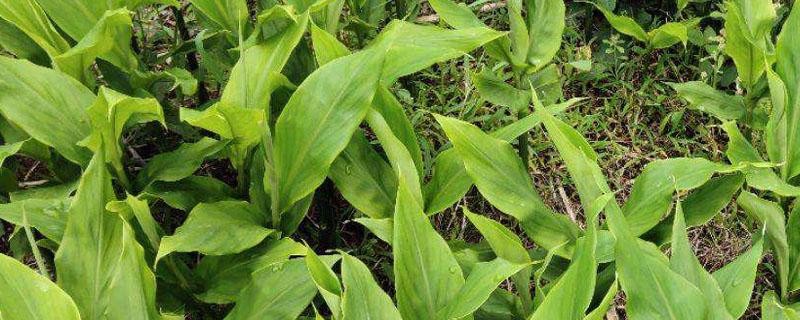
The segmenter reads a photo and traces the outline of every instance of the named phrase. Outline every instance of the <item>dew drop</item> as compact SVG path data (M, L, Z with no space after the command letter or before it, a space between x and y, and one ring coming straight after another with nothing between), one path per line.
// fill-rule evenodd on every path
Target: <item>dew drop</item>
M456 273L458 271L458 267L456 266L452 266L449 268L449 272L452 273Z

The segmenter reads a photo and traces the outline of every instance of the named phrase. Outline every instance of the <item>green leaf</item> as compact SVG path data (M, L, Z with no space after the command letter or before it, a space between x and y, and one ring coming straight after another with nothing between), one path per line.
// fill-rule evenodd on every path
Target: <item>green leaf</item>
M2 165L5 159L16 154L21 150L23 146L27 141L22 141L14 143L9 143L0 146L0 165Z
M385 120L392 133L405 147L420 177L424 176L423 169L423 159L417 136L415 132L414 127L406 115L405 109L391 92L385 86L380 86L373 100L372 109L378 112ZM367 119L369 122L370 118L368 115Z
M436 115L436 118L453 144L456 151L460 156L469 175L483 196L500 210L518 219L526 233L534 242L548 249L552 248L575 239L579 233L578 227L565 216L553 213L543 202L534 189L525 167L508 142L491 137L473 125L456 119Z
M642 42L649 43L650 37L636 21L626 16L619 16L615 14L609 9L596 3L592 3L605 17L614 29L621 33L628 35Z
M393 231L394 227L393 218L384 218L380 219L370 218L358 218L353 220L362 225L371 231L375 236L384 241L390 244L393 243Z
M162 238L156 259L156 264L163 257L173 252L192 252L196 251L206 255L223 255L239 253L260 243L268 236L274 233L274 230L263 227L265 223L264 214L255 210L247 202L239 201L222 201L214 203L202 203L196 206L190 213L186 221L176 229L173 235Z
M107 11L85 36L73 47L62 54L53 57L53 64L56 68L90 86L94 84L94 74L90 68L98 56L104 56L112 52L119 43L115 39L130 39L132 32L132 21L128 10L123 8L111 11ZM113 58L108 61L126 71L135 70L137 63L135 56L130 56L123 60ZM129 46L127 42L124 46Z
M0 57L0 91L4 92L0 97L0 112L7 120L20 128L36 140L52 147L70 161L84 165L88 163L91 156L89 151L76 144L90 134L91 127L84 109L91 104L95 98L91 91L76 80L60 72L35 65L26 61Z
M542 319L573 319L578 320L582 319L592 300L595 288L597 263L595 259L595 253L596 233L588 232L585 236L577 240L576 250L571 263L568 269L548 292L541 304L529 319L535 320Z
M101 87L96 100L91 106L87 108L87 113L92 126L92 132L87 138L79 143L95 152L105 152L105 160L115 169L117 177L125 187L131 187L122 163L123 152L120 140L124 129L131 125L151 121L157 121L166 126L163 111L157 100L153 98L136 98L125 95L105 87Z
M250 283L237 297L235 306L225 319L229 320L260 319L291 320L297 319L313 299L317 292L316 286L310 277L305 264L302 259L292 259L285 262L279 262L254 272Z
M61 36L50 22L43 10L35 0L2 0L0 3L0 17L12 24L26 35L41 48L51 57L57 56L69 50L70 46Z
M761 310L762 320L796 320L800 319L800 314L796 309L791 306L786 306L782 305L779 299L776 295L774 291L768 291L762 298Z
M616 279L615 279L604 296L597 307L586 315L582 320L601 320L605 319L606 314L613 304L618 292L618 288L619 286Z
M265 110L259 109L248 109L231 104L217 103L202 111L185 108L180 108L180 119L192 125L218 134L221 138L233 141L226 146L230 149L232 166L239 170L243 169L249 151L260 142L262 136L267 127Z
M333 314L333 319L342 319L342 304L343 290L341 284L329 265L328 265L316 255L312 248L307 248L305 262L311 277L329 308ZM342 267L344 270L344 261ZM367 306L373 306L371 304Z
M197 265L195 272L198 278L202 280L204 291L196 296L201 300L208 303L224 304L234 302L239 293L251 283L251 275L255 272L280 262L288 260L290 256L302 255L306 253L306 249L303 245L288 238L282 238L267 241L253 248L235 255L205 256Z
M527 15L530 43L527 54L526 62L539 68L550 62L554 57L560 48L565 24L565 6L563 0L535 0L533 1L527 1Z
M682 43L685 47L688 40L688 28L687 24L691 25L693 21L689 20L689 22L669 22L662 25L655 29L648 32L649 41L649 45L656 49L660 49L669 47L678 43Z
M406 184L417 204L421 207L425 204L422 195L420 177L411 155L407 148L399 138L395 136L391 126L383 116L372 108L367 115L367 121L370 127L380 142L391 164L396 176L403 176L407 177Z
M478 27L456 30L443 29L433 26L424 26L398 20L393 20L382 31L371 44L369 48L387 47L385 62L383 66L381 80L384 85L393 83L399 78L427 68L435 63L448 60L462 56L486 43L501 37L503 33L484 27Z
M239 30L248 24L249 15L246 0L191 0L193 7L200 13L213 23L216 28L220 30L226 30L231 32L235 35L239 34Z
M526 109L530 103L531 99L529 91L520 90L512 86L501 79L498 78L487 69L484 69L482 72L473 74L472 79L475 86L482 98L493 104L508 107L517 112Z
M735 120L741 118L745 113L744 99L740 96L726 94L700 81L691 81L683 83L669 83L677 92L679 96L687 100L690 109L698 110L703 112L707 112L721 120Z
M464 214L478 230L497 256L505 260L519 264L531 263L531 258L519 237L500 223L488 218L473 213L463 207Z
M434 319L438 310L443 308L450 303L464 284L462 271L445 241L434 229L423 212L421 206L405 182L406 176L400 176L396 205L393 244L395 284L398 307L403 318L414 319Z
M786 97L783 114L785 115L786 127L787 134L786 139L786 161L784 177L788 179L800 174L800 148L797 147L798 139L800 139L800 119L800 88L793 84L797 84L800 80L800 43L798 38L800 31L800 9L794 5L788 18L784 24L783 28L777 39L776 52L777 59L776 68L776 72L786 85ZM772 92L772 82L770 88Z
M5 255L0 255L0 284L4 289L4 293L0 297L0 313L6 320L36 320L53 319L76 320L80 319L78 309L69 295L47 278L36 273L27 266L12 258Z
M787 232L787 241L789 248L789 259L790 263L789 268L789 290L794 291L800 288L800 235L795 232ZM788 221L786 226L786 230L797 230L800 226L800 206L795 205L789 215Z
M235 198L235 191L229 186L223 182L211 177L201 176L191 176L174 182L155 182L149 185L142 191L141 195L145 197L150 197L163 200L168 206L185 211L189 211L195 206L200 203L207 202L216 202Z
M229 141L219 141L209 138L203 138L195 143L185 143L180 145L176 150L159 154L153 157L136 177L135 184L139 190L147 188L154 182L159 181L174 182L188 177L198 169L204 160L216 154L220 151L227 145ZM160 187L155 187L149 190L155 193Z
M490 296L504 280L512 276L530 264L526 263L514 263L501 258L497 258L489 262L480 262L475 265L461 288L449 304L439 312L440 316L439 319L462 319L469 316L485 303Z
M343 252L342 269L342 279L345 289L342 304L343 319L403 319L391 299L378 285L375 281L366 265L356 258Z
M790 265L789 256L789 248L785 226L784 211L778 204L761 198L747 191L742 191L736 201L748 215L755 219L765 227L767 239L770 246L777 261L779 284L782 296L785 296L788 289Z
M104 152L97 152L82 177L76 194L69 211L66 229L55 257L58 284L74 299L80 311L82 319L126 318L132 316L140 318L159 318L155 303L155 277L145 261L142 247L137 243L132 228L118 215L108 212L105 208L107 202L115 199L110 177L105 168Z
M742 316L749 306L757 274L759 262L761 261L763 246L763 240L760 236L748 251L738 257L733 261L714 272L713 276L724 294L724 298L727 309L733 317L738 319Z
M67 213L72 199L27 199L3 204L0 204L0 219L4 220L19 226L24 226L26 218L29 226L34 228L47 238L59 243L63 236L68 217Z
M394 210L394 202L396 194L397 179L390 165L374 150L361 131L356 131L346 148L342 151L333 163L329 172L329 176L343 196L351 205L371 218L385 218L392 217Z
M623 212L634 235L640 235L654 227L665 216L669 213L673 195L677 191L689 190L700 187L710 179L714 173L726 168L726 166L701 158L672 158L674 159L657 160L647 164L635 181L629 197L623 208Z
M716 307L725 304L723 292L714 277L706 271L692 251L692 248L688 238L685 221L680 202L677 202L672 234L671 248L672 254L670 261L670 268L700 289L709 312L707 316L708 319L734 319L730 313L724 308Z
M311 75L299 86L286 105L275 126L274 145L274 164L277 184L273 194L272 211L280 213L289 209L292 204L305 197L324 181L330 166L347 144L366 114L375 91L379 74L374 70L380 70L384 55L381 51L366 50L337 60L323 66ZM351 76L344 79L340 78L343 73Z
M311 25L311 36L316 60L319 66L322 66L336 59L350 54L350 50L343 44L337 40L335 36L331 34L327 31L318 27L314 24Z
M739 78L746 89L750 90L755 84L764 72L765 68L764 60L773 58L767 56L763 50L748 40L749 35L747 23L738 4L729 0L726 4L727 9L725 17L725 22L724 29L726 37L726 44L724 48L724 52L733 59ZM765 2L760 0L755 2Z
M38 65L47 65L49 60L47 53L42 49L27 35L13 24L0 18L0 48L1 48L18 58L28 60Z
M307 13L297 16L291 15L292 20L286 28L262 42L246 48L231 72L228 82L219 101L221 105L250 109L264 110L268 120L270 108L270 95L280 86L285 86L290 83L280 72L286 64L291 53L298 44L306 30L309 18ZM246 20L247 16L244 1L238 0L206 0L202 1L193 1L196 7L200 2L216 2L221 1L241 3L244 7ZM228 10L235 10L233 7Z
M789 184L780 178L771 168L755 165L753 164L763 163L763 160L756 149L747 141L739 130L735 122L727 122L722 125L723 130L727 133L729 139L726 152L726 156L733 165L743 166L742 171L745 175L747 184L752 187L761 190L769 190L783 196L795 196L800 195L800 188Z

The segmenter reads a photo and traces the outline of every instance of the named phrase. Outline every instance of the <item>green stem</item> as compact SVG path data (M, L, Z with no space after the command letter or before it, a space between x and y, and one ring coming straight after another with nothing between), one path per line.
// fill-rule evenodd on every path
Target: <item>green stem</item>
M523 163L527 171L529 159L529 143L530 133L526 133L519 136L518 141L518 153L523 162ZM525 84L522 83L523 76L521 72L515 72L514 79L515 84L518 89L523 90L534 90L530 88L525 88ZM521 119L530 114L529 110L526 106L524 109L518 110L517 114L517 118Z
M31 247L32 252L34 256L36 264L40 274L48 278L49 280L49 273L46 267L46 265L36 242L27 220L27 214L24 203L22 207L23 221L23 227L25 231L27 239Z

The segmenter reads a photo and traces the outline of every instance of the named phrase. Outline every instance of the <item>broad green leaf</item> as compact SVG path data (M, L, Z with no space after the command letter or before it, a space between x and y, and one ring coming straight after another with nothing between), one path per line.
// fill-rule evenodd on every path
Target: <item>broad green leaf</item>
M243 170L249 151L260 142L262 136L267 127L265 110L259 109L248 109L227 103L217 103L202 111L185 108L180 108L180 119L194 126L199 127L218 134L221 138L233 141L227 146L230 151L232 165L239 170Z
M260 243L268 236L274 233L274 230L263 227L265 223L263 213L255 211L248 203L241 201L222 201L214 203L202 203L196 206L190 213L186 221L176 229L173 235L162 238L156 259L156 263L163 257L173 252L192 252L196 251L206 255L225 255L239 253Z
M790 260L789 271L789 290L794 291L800 288L800 235L796 232L791 232L791 230L798 230L800 227L800 206L795 205L789 215L786 230L790 230L787 234L787 241L789 248L789 262Z
M706 307L702 300L702 293L680 275L670 270L667 262L662 253L655 247L639 241L629 227L623 212L614 199L610 199L605 208L607 223L616 241L615 248L615 259L618 277L627 298L626 310L629 317L633 319L700 319L706 314ZM541 117L550 138L557 148L576 184L582 203L587 207L591 207L595 200L606 194L612 194L596 162L596 156L587 143L575 130L540 108L536 110ZM591 221L596 217L589 216L586 220ZM656 292L652 288L660 288Z
M2 0L0 3L0 18L4 19L12 24L32 40L40 47L51 57L57 56L69 50L70 46L59 34L47 17L43 10L35 0Z
M21 141L14 143L8 143L0 146L0 165L2 165L5 159L18 153L22 148L26 141Z
M393 242L393 234L394 224L392 218L384 218L380 219L372 218L358 218L353 220L362 225L371 231L375 236L384 241L390 244L394 243Z
M485 240L489 244L496 255L501 258L508 261L519 264L530 263L531 259L520 238L510 230L498 222L493 220L471 212L467 209L463 207L464 214L479 231Z
M730 203L733 197L740 189L745 179L742 174L737 173L713 178L695 190L686 197L683 202L683 205L687 226L696 226L704 224L710 220Z
M534 189L526 168L508 142L491 137L473 125L459 120L436 115L436 118L453 144L456 151L460 156L469 175L483 196L500 210L518 219L528 236L536 243L550 249L575 239L581 231L566 216L554 214L542 201Z
M726 152L726 156L733 165L744 165L742 171L745 175L747 184L752 187L761 190L769 190L783 196L795 196L800 195L800 188L787 183L778 176L771 168L752 164L763 163L763 160L756 149L747 141L739 130L735 122L727 122L722 125L723 130L727 133L729 139Z
M736 201L748 215L755 219L765 227L768 242L776 259L777 263L779 286L783 297L788 290L790 265L789 256L789 248L785 226L784 210L776 203L761 198L747 191L742 191Z
M171 207L185 211L189 211L195 206L200 203L207 202L216 202L235 198L235 190L223 182L211 177L201 176L191 176L174 182L155 182L149 185L142 191L141 195L145 197L150 197L162 200Z
M750 90L762 75L765 69L764 61L771 58L767 56L763 50L748 40L749 33L747 23L737 2L729 1L726 4L727 11L726 11L724 28L726 39L726 44L724 48L724 52L733 59L740 80L746 89ZM765 2L759 0L747 2Z
M601 320L605 319L605 315L612 306L617 295L619 286L616 279L611 285L598 306L584 317L583 320Z
M27 266L12 258L5 255L0 255L0 284L5 292L0 297L0 315L6 320L40 320L51 319L76 320L81 319L77 307L69 295L47 278L35 272Z
M342 304L343 319L402 319L391 298L378 286L368 268L360 261L356 258L344 253L342 263L342 280L344 287L344 294Z
M462 29L487 27L472 11L465 3L458 3L448 0L433 0L428 2L439 16L441 20L457 29ZM499 60L507 62L513 65L518 65L522 63L515 58L510 51L510 40L508 36L503 36L485 45L487 52L493 57Z
M764 130L766 149L770 161L777 163L781 163L788 162L789 157L794 157L789 154L789 149L787 144L789 141L788 131L789 126L787 114L788 100L787 88L779 76L773 71L771 67L767 67L766 70L767 79L770 92L770 99L772 107L767 124ZM793 164L787 163L780 167L781 176L785 181Z
M692 24L691 19L688 23L684 22L668 22L648 32L649 41L649 45L655 49L660 49L669 47L678 43L682 43L685 47L688 40L688 27Z
M370 127L380 142L391 164L396 176L403 176L407 177L407 187L416 202L420 207L424 207L424 202L422 194L420 178L411 155L406 146L392 131L392 127L380 113L370 108L366 119Z
M671 206L673 194L677 191L690 190L701 186L708 181L714 173L727 167L702 158L674 158L672 159L657 160L647 164L635 181L629 197L623 208L623 212L634 235L639 235L654 227L662 218L668 214Z
M392 244L394 259L394 268L396 295L399 310L403 318L414 319L434 319L438 311L450 303L464 284L462 271L445 241L435 230L428 220L419 203L405 182L406 176L400 176L394 222L394 235Z
M75 301L80 311L82 319L131 318L159 318L155 304L155 277L145 261L142 247L137 243L132 228L118 215L108 212L105 208L107 201L115 200L110 176L105 167L104 151L95 154L83 175L69 210L67 225L55 258L58 283Z
M97 57L106 55L115 50L115 45L121 45L116 39L130 39L132 32L132 21L128 10L124 8L106 12L75 46L62 54L53 57L53 65L58 69L87 85L93 85L95 74L89 70ZM134 70L138 62L135 56L127 56L125 60L111 59L110 62L124 70ZM125 46L130 46L125 41Z
M464 284L449 304L439 312L440 315L439 319L462 319L469 316L489 299L490 296L504 280L510 277L529 265L528 263L514 263L501 258L497 258L489 262L480 262L475 265L466 280Z
M328 265L316 255L312 248L307 248L305 262L312 280L313 280L326 303L333 314L333 319L342 319L342 302L343 292L342 285L336 275ZM342 267L344 270L344 261ZM347 255L345 253L343 257Z
M323 66L307 78L298 88L288 102L275 125L274 146L274 165L277 184L273 196L272 211L280 213L286 211L296 202L309 194L324 181L330 166L347 144L366 114L377 86L379 73L374 71L381 69L384 53L379 50L365 50L334 61ZM347 75L344 80L341 75Z
M20 128L36 140L52 147L70 161L84 165L89 162L91 155L89 151L76 144L90 134L91 127L84 109L92 104L95 97L90 90L71 77L58 71L38 66L26 61L0 57L0 89L3 93L0 97L0 112L7 120Z
M503 35L503 33L484 27L478 27L456 30L443 29L433 26L424 26L393 19L371 43L370 48L384 47L388 49L385 62L383 66L381 80L384 85L393 83L400 77L425 69L435 63L448 60L462 56L479 47Z
M130 223L135 220L145 236L148 249L155 253L158 249L161 239L165 235L161 227L151 214L149 206L146 200L142 200L129 194L124 200L118 201L111 201L105 206L108 211L117 213Z
M346 148L342 151L333 163L329 172L329 176L343 196L351 205L371 218L387 218L393 216L394 208L394 202L396 194L397 179L390 165L374 150L361 131L356 131Z
M239 34L239 30L247 25L249 16L246 0L191 0L193 7L214 23L215 27L221 30L226 30L231 32L235 35Z
M16 191L9 193L9 198L11 202L21 201L31 199L63 199L69 197L76 189L79 181L73 181L65 183L34 188Z
M726 94L700 81L691 81L683 83L672 83L670 84L677 92L679 96L687 100L689 108L709 113L721 120L735 120L741 118L745 112L744 99L740 96Z
M597 263L595 259L595 253L596 233L588 232L585 236L577 240L577 247L571 263L567 270L549 290L543 301L530 318L534 320L557 319L572 319L579 320L583 318L592 300L595 288Z
M748 251L738 257L733 261L713 273L714 278L723 292L726 308L734 318L740 318L749 306L757 274L759 262L761 261L763 246L763 240L760 236Z
M307 251L303 245L288 238L283 238L268 241L253 248L235 255L205 256L197 265L195 272L199 279L201 279L205 290L196 296L201 300L208 303L224 304L234 302L239 292L250 284L252 273L279 262L288 260L290 256L304 255Z
M424 192L426 203L426 213L431 214L439 212L452 205L462 198L469 190L472 185L472 180L466 171L460 157L455 149L451 148L438 153L433 162L433 175L424 188ZM531 114L492 133L493 137L507 141L511 141L530 130L541 122L537 114ZM554 114L562 112L583 99L576 98L546 108Z
M79 48L84 38L93 33L93 29L103 18L107 11L120 9L135 10L138 6L147 2L156 2L145 0L121 0L99 1L75 0L36 0L58 27L78 43ZM138 61L131 47L131 24L114 24L108 30L118 34L105 41L110 51L100 54L101 58L127 71L131 71L137 68Z
M511 65L521 65L528 60L527 59L530 41L530 36L528 30L528 26L522 15L522 10L523 0L512 0L507 2L509 26L510 30L508 36L511 42L510 50L513 58L514 63Z
M308 13L297 16L291 16L294 20L277 34L273 35L263 42L247 48L231 71L230 77L220 100L221 105L250 109L263 110L269 118L270 96L275 89L290 82L280 73L286 64L292 52L301 39L307 27L308 21ZM193 1L197 7L198 2L240 2L245 5L243 0L205 0L203 1ZM245 18L247 17L245 7Z
M47 65L49 61L49 58L46 52L33 40L13 24L1 18L0 19L0 48L12 54L18 58L28 60L38 65Z
M318 27L314 24L311 25L311 36L316 60L319 66L322 66L336 59L350 54L350 50L343 44L337 40L335 36L331 34L327 31Z
M131 187L122 163L123 152L120 140L122 136L123 129L130 125L151 121L157 121L166 126L163 111L157 100L153 98L137 98L128 96L105 87L101 87L94 103L87 108L87 114L92 126L92 132L87 138L79 143L95 152L105 152L105 159L115 170L116 175L127 189Z
M644 30L636 21L628 17L616 15L609 9L601 5L594 3L593 4L605 17L614 29L615 29L619 32L632 37L643 42L648 43L650 38L648 34Z
M527 9L527 16L530 42L530 46L527 52L526 62L539 68L551 61L560 48L565 24L565 5L563 0L535 0L531 1L526 1Z
M783 26L782 30L777 39L776 52L777 59L776 72L786 86L786 99L783 113L786 119L786 166L784 177L788 179L793 177L800 173L800 148L797 147L800 135L800 89L797 85L800 81L800 36L800 10L799 6L793 6L792 10Z
M176 150L159 154L153 157L136 177L135 184L140 191L149 186L154 182L159 181L174 182L188 177L198 169L204 160L216 154L224 148L228 143L228 141L219 141L209 138L203 138L195 143L185 143L178 147ZM159 190L159 187L154 187L155 190ZM161 187L166 187L162 183Z
M501 79L498 78L487 69L484 69L482 72L473 74L471 79L482 98L493 104L508 107L517 112L526 109L530 103L531 99L529 91L522 90L515 88Z
M0 219L4 220L19 226L23 226L26 219L29 226L34 228L47 238L59 243L63 236L67 220L67 213L72 199L25 199L4 204L0 204Z
M761 308L762 320L796 320L800 319L800 313L792 307L781 304L780 299L776 295L774 291L769 291L762 297Z
M393 94L385 86L380 86L373 100L372 109L378 112L385 120L393 135L404 145L410 156L415 166L420 177L424 176L423 169L423 161L422 154L414 128L407 116L404 108Z
M741 11L740 13L743 20L744 33L751 42L762 47L765 38L770 36L771 29L773 28L774 20L777 18L774 4L768 0L751 0L747 1L741 0L734 0Z
M231 320L256 319L294 320L304 311L317 293L316 286L310 277L305 264L302 259L292 259L284 262L279 262L263 268L253 273L251 282L237 297L235 306L225 319Z
M706 271L692 251L692 247L689 241L683 211L680 202L677 202L676 207L672 233L670 267L673 271L681 275L687 280L699 288L703 294L705 303L708 308L708 312L707 319L734 319L730 313L724 308L717 307L726 303L723 296L723 292L714 277Z

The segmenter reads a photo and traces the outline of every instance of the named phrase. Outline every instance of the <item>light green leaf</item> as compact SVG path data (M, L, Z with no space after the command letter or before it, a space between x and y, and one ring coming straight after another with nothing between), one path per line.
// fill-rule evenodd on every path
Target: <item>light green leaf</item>
M562 319L567 320L572 319L579 320L583 318L592 300L595 288L597 263L595 259L595 253L596 233L588 232L585 236L577 240L575 253L568 269L557 281L554 286L550 289L542 302L530 318L531 320Z
M492 137L473 125L462 121L437 115L436 119L442 126L449 139L453 142L454 148L461 158L467 171L483 196L501 211L517 218L528 236L536 243L550 249L577 238L580 231L566 216L554 214L544 203L534 189L525 167L509 143Z
M763 238L759 237L748 251L738 257L732 262L724 266L713 273L713 277L719 285L724 295L725 304L728 311L733 317L738 319L742 316L749 306L757 274L759 262L761 261L763 246Z
M776 203L761 198L747 191L742 191L736 201L748 215L755 219L765 226L768 243L777 261L779 284L782 296L785 296L789 283L789 273L790 269L789 252L789 248L785 226L784 210Z
M62 239L67 221L67 211L69 210L71 199L26 199L3 204L0 204L0 219L4 220L19 226L24 226L26 218L29 226L33 227L46 237L58 243Z
M779 299L776 295L774 291L768 291L762 298L761 310L762 320L796 320L800 319L800 313L792 307L782 305Z
M423 212L421 206L405 182L406 177L400 175L394 222L394 234L392 246L394 251L394 268L396 295L399 310L403 318L414 319L434 319L438 311L450 303L464 284L462 271L445 241L434 229Z
M391 164L396 176L403 176L407 177L407 186L417 204L421 207L425 204L422 195L420 177L410 153L401 140L392 131L392 127L380 113L370 108L366 119L370 127L380 142Z
M2 0L0 3L0 17L12 24L26 35L41 48L51 57L57 56L69 50L70 46L61 36L50 22L43 10L35 0Z
M344 253L342 263L342 279L345 289L342 304L343 319L402 319L392 300L378 285L375 281L366 265L356 258Z
M786 161L784 178L788 179L800 174L800 148L797 147L800 136L800 88L795 84L800 83L800 38L800 6L793 6L792 10L781 31L777 38L776 53L777 58L776 71L786 86L786 99L783 113L786 120ZM769 87L772 89L772 82Z
M482 98L493 104L508 107L517 112L526 109L530 103L531 99L530 92L515 88L501 79L498 78L487 69L484 69L482 72L473 74L472 81Z
M601 320L605 319L606 314L613 304L617 294L619 286L616 279L611 285L598 306L584 317L583 320Z
M163 200L168 206L185 211L189 211L198 204L204 202L216 202L235 198L235 191L229 186L223 182L211 177L201 176L191 176L174 182L161 182L157 181L149 185L142 191L141 195L145 197L150 197Z
M89 151L76 144L90 134L91 127L84 109L93 103L95 97L90 90L71 77L58 71L38 66L26 61L0 57L0 89L3 93L0 97L0 112L7 120L20 128L36 140L54 148L66 158L73 162L84 165L88 163L91 156Z
M767 57L763 50L748 40L749 35L747 23L742 15L741 7L734 1L726 2L727 11L726 11L724 28L726 39L726 43L724 49L725 54L729 56L733 59L740 80L747 90L753 87L765 70L764 60L773 58ZM749 1L747 2L765 2L764 1Z
M677 92L679 96L687 100L691 109L707 112L721 120L735 120L741 118L745 112L744 99L740 96L726 94L700 81L691 81L683 83L669 83Z
M526 62L539 68L550 62L556 54L561 46L562 36L565 24L565 6L563 0L535 0L533 1L526 1L527 7L527 15L530 43L527 55Z
M105 167L104 151L96 153L83 175L76 194L69 211L66 229L55 257L58 284L74 299L80 311L82 319L131 318L159 318L155 305L155 277L145 261L142 248L136 241L133 229L118 215L108 212L105 208L107 201L115 200L110 176Z
M629 17L616 15L612 11L601 5L594 3L593 4L605 17L614 29L621 33L631 36L640 41L647 43L649 42L650 37L638 23Z
M413 163L417 170L417 174L421 177L424 175L423 170L423 161L422 154L414 128L407 116L404 108L393 94L385 86L380 86L375 96L372 105L372 109L378 112L386 122L393 135L404 145ZM370 118L368 115L367 119L369 122Z
M336 59L350 54L350 50L343 44L336 39L337 38L325 30L318 27L314 24L311 25L311 34L315 57L319 66L322 66Z
M136 177L136 183L137 189L141 190L149 186L154 182L159 181L165 181L169 182L178 181L192 175L202 163L206 159L216 154L224 148L228 143L228 141L219 141L209 138L204 138L195 143L185 143L178 147L176 150L159 154L153 157ZM155 190L160 189L156 187Z
M156 264L163 257L173 252L191 252L196 251L206 255L224 255L238 253L254 246L261 242L268 236L274 233L274 230L263 227L265 220L263 213L255 211L248 203L241 201L223 201L214 203L202 203L196 206L190 213L186 221L176 229L173 235L162 238L156 259Z
M262 136L267 129L266 114L263 109L247 109L234 105L222 103L217 103L202 111L185 108L180 108L180 119L194 126L199 127L218 134L221 138L233 141L226 146L230 149L232 166L241 171L244 167L249 151L260 142Z
M393 216L394 208L394 202L396 194L397 179L390 165L374 150L361 131L356 131L346 148L342 151L333 163L329 172L329 176L345 199L357 209L372 218L387 218Z
M489 244L496 255L505 260L519 264L531 263L531 258L519 237L500 223L488 218L473 213L463 207L464 214L479 231L485 240Z
M323 66L307 78L298 88L288 102L275 125L274 146L274 165L277 184L273 194L272 211L279 213L288 210L292 204L305 197L324 181L330 166L347 144L366 114L376 89L379 74L374 70L381 70L384 53L378 50L366 50L337 60ZM342 74L351 75L345 79L340 78Z
M240 28L244 28L248 23L249 14L246 0L191 0L193 7L200 13L211 21L217 29L229 31L238 36Z
M28 36L13 24L0 18L0 48L12 54L18 58L28 60L38 65L47 65L49 60L47 53Z
M384 241L390 244L394 243L393 242L393 228L394 230L393 218L384 218L380 219L370 218L358 218L353 220L362 225L371 231L375 236Z
M105 159L115 170L116 175L127 189L131 187L122 163L123 152L120 140L124 129L131 125L151 121L157 121L166 126L163 111L157 100L153 98L137 98L128 96L102 86L94 103L86 110L93 129L90 135L79 143L95 152L105 152Z
M254 272L250 284L239 293L235 306L225 319L230 320L259 320L264 319L287 320L294 320L304 311L311 302L317 292L316 286L310 277L305 264L302 259L292 259L285 262L279 262Z
M0 146L0 165L2 165L5 159L16 154L21 150L23 146L27 141L22 141L14 143L9 143Z
M36 273L27 266L12 258L5 255L0 255L0 284L4 289L4 293L0 297L0 313L6 320L39 320L52 319L77 320L81 317L74 302L66 293L47 278Z
M333 319L342 319L342 302L343 292L342 285L329 265L328 265L316 255L312 248L307 248L305 262L311 277L329 308L333 314ZM370 303L364 306L372 306ZM344 270L344 261L342 267Z
M686 22L668 22L648 32L649 44L655 49L659 49L666 48L678 43L682 43L685 47L688 40L688 27ZM691 25L691 20L687 23Z
M763 160L756 149L747 141L739 130L735 122L727 122L722 125L723 130L727 133L729 139L726 152L726 156L732 164L741 166L744 165L742 171L745 175L747 184L752 187L761 190L769 190L783 196L796 196L800 195L800 188L787 183L778 176L771 168L754 165L753 164L763 163Z
M490 296L504 280L512 276L530 264L526 263L514 263L501 258L497 258L491 261L477 263L472 269L464 284L449 304L439 312L440 316L439 319L462 319L469 316L485 303Z
M304 255L307 251L303 245L288 238L282 238L267 241L253 248L235 255L205 256L195 268L195 273L202 281L205 290L196 296L201 300L208 303L224 304L234 302L239 292L251 283L251 274L279 262L288 260L290 256Z

